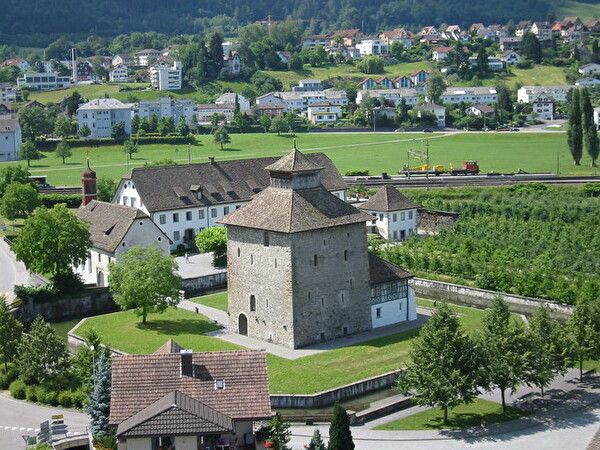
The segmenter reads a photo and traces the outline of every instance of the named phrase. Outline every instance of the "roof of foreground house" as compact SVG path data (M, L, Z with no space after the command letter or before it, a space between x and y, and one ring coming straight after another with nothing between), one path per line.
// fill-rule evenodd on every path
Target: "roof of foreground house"
M172 415L183 417L187 422L210 419L211 424L204 423L204 427L219 427L228 428L230 420L257 420L271 418L271 411L265 352L255 350L190 353L194 375L183 375L183 353L159 353L143 355L126 355L113 358L112 367L111 405L109 423L120 426L121 432L134 429L149 420L165 413L173 406Z
M394 264L381 258L373 253L369 252L369 266L370 284L379 284L405 278L414 278L413 274Z
M420 206L415 203L392 186L385 186L373 195L370 199L358 206L359 209L364 210L386 212L403 210L419 208Z

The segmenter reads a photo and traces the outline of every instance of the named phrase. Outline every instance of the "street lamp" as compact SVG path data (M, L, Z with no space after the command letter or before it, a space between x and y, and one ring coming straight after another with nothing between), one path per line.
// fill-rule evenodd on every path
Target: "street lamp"
M95 375L95 349L94 345L88 346L92 353L92 368L93 372L92 373L93 377L92 384L94 383Z

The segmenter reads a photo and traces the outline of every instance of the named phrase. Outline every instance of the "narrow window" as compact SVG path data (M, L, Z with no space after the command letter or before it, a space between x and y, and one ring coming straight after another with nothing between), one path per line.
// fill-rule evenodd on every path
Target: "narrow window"
M269 233L266 231L264 231L263 234L263 244L266 248L267 247L270 245L269 238Z
M237 256L240 257L241 255L241 250L238 246L237 252Z
M179 221L179 214L177 213L173 213L172 218L174 223L180 222Z
M315 254L313 260L314 267L315 266L319 265L318 264L318 258L317 254Z
M265 308L269 309L267 308L269 308L269 300L267 299L265 299Z
M321 341L325 341L325 334L326 333L322 332L321 331L320 336Z
M250 311L256 311L256 300L255 295L250 295Z
M348 335L348 329L347 327L343 327L343 335Z
M229 213L229 209L231 208L228 207L224 207L224 215L225 215Z
M203 210L199 210L198 213L199 213L198 215L200 220L203 220L205 217L205 211Z
M250 262L252 266L253 263L253 254L251 254L250 257Z
M381 308L379 307L377 308L376 309L376 316L377 318L381 318Z
M274 262L274 267L277 268L277 260L275 257Z
M348 250L344 250L344 261L348 261Z
M186 214L186 219L187 221L191 221L192 219L192 213L191 211L187 211Z
M325 306L324 303L324 297L321 297L321 306L324 307Z

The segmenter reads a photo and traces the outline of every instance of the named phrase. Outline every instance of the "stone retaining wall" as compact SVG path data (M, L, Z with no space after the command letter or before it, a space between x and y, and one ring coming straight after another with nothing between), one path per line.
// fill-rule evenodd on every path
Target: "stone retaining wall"
M519 314L532 315L540 304L546 303L550 308L550 317L560 320L566 320L572 312L573 307L569 305L538 299L475 288L454 284L418 278L413 278L410 283L415 290L418 297L422 297L462 304L483 309L491 307L493 300L500 295L507 304L510 311Z
M188 298L213 289L227 286L227 271L195 278L183 279L182 282L182 288L185 292L185 296Z
M395 382L400 371L397 370L356 382L310 395L297 394L293 395L283 394L271 394L271 407L277 409L289 408L290 409L309 409L326 407L332 405L337 401L341 401L361 395L367 394L375 391L391 387Z

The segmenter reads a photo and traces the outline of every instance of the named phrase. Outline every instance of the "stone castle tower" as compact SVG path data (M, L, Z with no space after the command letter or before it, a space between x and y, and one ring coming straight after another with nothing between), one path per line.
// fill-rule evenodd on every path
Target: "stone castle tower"
M228 279L230 327L239 333L294 348L305 346L368 330L372 328L369 292L369 267L365 223L371 217L348 204L323 188L320 181L321 170L295 148L290 153L266 168L270 173L270 186L258 195L247 205L226 216L219 221L228 227Z
M97 197L96 190L96 172L91 169L89 165L89 161L88 159L86 170L82 174L82 206L85 206Z

